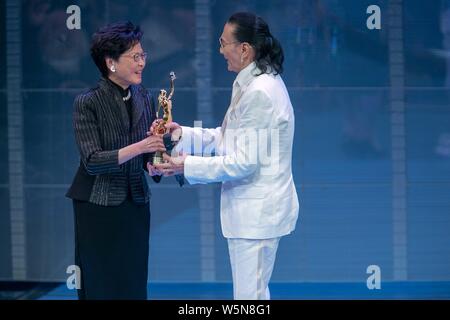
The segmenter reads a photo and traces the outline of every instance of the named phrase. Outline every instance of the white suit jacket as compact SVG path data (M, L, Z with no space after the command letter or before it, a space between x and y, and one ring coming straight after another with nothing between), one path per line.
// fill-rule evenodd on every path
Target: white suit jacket
M223 236L227 238L264 239L278 237L288 234L294 230L298 216L299 206L296 190L292 175L291 165L294 129L294 113L287 90L281 77L270 74L254 75L257 70L254 62L239 73L233 85L233 99L221 127L210 129L182 127L182 138L176 151L187 151L194 147L194 156L188 156L185 161L184 176L190 184L222 182L220 211Z

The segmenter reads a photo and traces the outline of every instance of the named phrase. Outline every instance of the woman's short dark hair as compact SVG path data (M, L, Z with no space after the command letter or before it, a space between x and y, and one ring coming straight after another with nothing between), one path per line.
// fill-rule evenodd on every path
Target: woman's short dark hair
M279 74L283 72L283 68L284 54L280 43L270 32L268 25L262 18L251 13L245 12L239 12L232 15L227 22L230 24L235 25L234 35L237 41L249 43L255 50L255 63L262 73L272 73Z
M116 60L125 52L131 48L141 40L143 33L138 26L133 25L130 21L125 22L121 22L110 24L100 29L93 34L90 52L91 52L91 56L102 75L106 77L108 74L108 69L105 60L108 57Z

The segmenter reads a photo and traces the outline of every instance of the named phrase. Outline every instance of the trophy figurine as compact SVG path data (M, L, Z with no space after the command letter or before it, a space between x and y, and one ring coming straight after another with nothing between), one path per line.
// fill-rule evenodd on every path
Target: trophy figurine
M165 124L172 122L172 116L170 99L172 98L174 91L174 81L176 78L175 72L174 74L173 70L170 74L170 91L168 97L165 89L161 89L158 97L158 108L156 114L156 118L160 120L154 130L155 134L159 134L163 135L168 133L168 129L165 128ZM153 164L159 164L164 162L162 152L155 152L152 161ZM159 112L163 109L163 115L161 120L159 117Z

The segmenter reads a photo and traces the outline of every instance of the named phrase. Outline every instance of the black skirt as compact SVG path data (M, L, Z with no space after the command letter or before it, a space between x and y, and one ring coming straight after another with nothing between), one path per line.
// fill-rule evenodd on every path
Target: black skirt
M73 200L75 223L75 261L81 272L81 288L77 290L79 299L147 299L147 291L148 262L149 246L150 218L149 204L139 205L127 199L119 206L100 206L88 202Z

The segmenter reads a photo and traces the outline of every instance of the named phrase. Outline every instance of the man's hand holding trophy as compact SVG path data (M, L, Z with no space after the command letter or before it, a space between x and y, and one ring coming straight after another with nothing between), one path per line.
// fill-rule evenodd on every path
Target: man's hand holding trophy
M158 107L155 120L152 124L148 133L150 135L162 135L166 149L169 153L181 138L182 130L179 124L172 121L172 103L171 99L174 93L174 81L176 78L175 74L172 70L170 73L170 90L168 96L166 90L161 89L158 98ZM184 162L185 156L171 158L168 154L161 152L155 152L151 160L147 165L149 172L160 174L164 174L164 176L176 175L177 180L181 186L184 182L184 179L182 175L184 167ZM162 170L161 165L169 162L172 165L171 168L176 170ZM180 162L178 168L172 168L175 163ZM163 111L162 118L160 118L161 109ZM155 167L156 165L159 169Z

